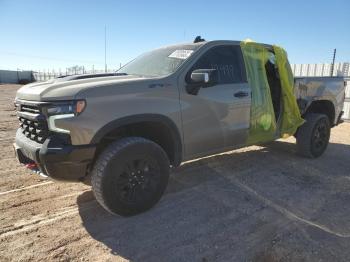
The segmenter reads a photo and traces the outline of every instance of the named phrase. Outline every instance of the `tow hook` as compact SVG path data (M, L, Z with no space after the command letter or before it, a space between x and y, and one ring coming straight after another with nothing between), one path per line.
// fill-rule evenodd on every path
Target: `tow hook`
M38 169L38 165L37 164L33 162L34 163L31 163L25 164L26 168L33 170L34 169Z
M32 171L32 172L41 176L45 178L49 177L42 172L40 170L37 164L37 163L34 162L32 163L25 164L25 167Z

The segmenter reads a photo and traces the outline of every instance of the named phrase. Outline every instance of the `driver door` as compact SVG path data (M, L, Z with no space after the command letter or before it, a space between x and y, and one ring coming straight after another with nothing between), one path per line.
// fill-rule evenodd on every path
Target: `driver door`
M212 47L202 53L187 71L182 83L182 87L180 100L181 104L183 129L185 152L185 158L188 159L222 151L245 145L249 130L250 120L251 91L246 79L246 75L242 53L239 45L221 45ZM187 87L192 84L191 73L197 69L213 69L217 70L217 79L216 83L209 87L201 87L196 94L190 94Z

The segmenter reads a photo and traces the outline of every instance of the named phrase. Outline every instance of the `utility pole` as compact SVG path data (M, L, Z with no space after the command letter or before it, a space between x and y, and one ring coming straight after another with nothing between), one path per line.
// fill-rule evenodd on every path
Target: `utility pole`
M105 28L105 36L104 34L105 38L104 36L105 44L105 72L107 72L107 68L106 55L106 25Z
M334 49L333 56L332 64L331 65L331 70L330 75L332 78L333 74L335 61L336 53L336 49Z

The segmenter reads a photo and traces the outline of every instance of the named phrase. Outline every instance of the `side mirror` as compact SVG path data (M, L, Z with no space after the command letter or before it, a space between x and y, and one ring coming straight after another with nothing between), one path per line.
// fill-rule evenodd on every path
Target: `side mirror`
M207 87L215 85L217 82L217 70L215 69L196 69L198 70L194 70L191 74L191 84L197 85L201 85L201 87Z

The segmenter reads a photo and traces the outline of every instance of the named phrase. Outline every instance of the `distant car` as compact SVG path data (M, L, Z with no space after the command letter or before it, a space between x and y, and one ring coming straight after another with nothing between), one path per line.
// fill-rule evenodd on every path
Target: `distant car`
M275 140L282 137L281 126L294 109L295 115L307 121L300 126L292 123L289 135L295 135L297 140L297 150L301 155L313 158L321 156L328 144L331 127L339 124L344 100L344 80L340 78L299 78L295 80L294 90L290 89L290 103L285 103L280 72L276 65L274 47L270 45L259 45L268 57L264 66L253 65L262 61L258 56L252 56L248 69L240 41L196 41L195 43L181 44L160 48L142 55L111 75L83 75L66 77L49 82L29 84L18 90L15 102L20 123L14 146L19 161L47 176L64 181L87 181L91 178L93 192L98 202L111 213L129 216L148 210L158 202L167 186L170 168L175 168L185 161L258 143ZM260 129L255 140L251 140L254 125ZM285 64L287 73L289 64L287 59ZM261 92L262 97L257 96L256 91ZM255 72L251 67L257 66Z

